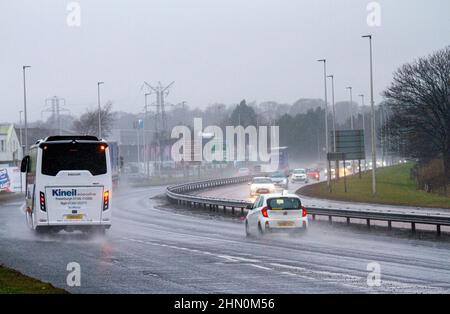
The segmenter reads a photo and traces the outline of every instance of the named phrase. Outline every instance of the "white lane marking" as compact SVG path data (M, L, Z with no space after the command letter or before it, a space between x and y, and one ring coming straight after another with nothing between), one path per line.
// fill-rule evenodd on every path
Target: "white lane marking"
M277 263L270 263L270 265L277 267L288 268L290 269L308 273L312 273L314 274L328 276L330 277L337 276L351 280L360 280L361 278L362 277L341 273L337 273L333 272L316 270L314 271L301 267L289 265Z
M273 269L263 266L255 264L247 264L247 265L257 268L265 270L273 271Z
M245 258L241 257L226 255L219 255L218 257L226 259L233 262L243 262L256 263L261 262L258 260Z
M180 236L188 236L193 238L197 238L207 240L211 240L219 242L224 242L240 244L241 242L234 240L229 240L221 238L217 238L204 236L196 235L185 233L170 231L164 228L166 228L166 227L156 224L149 223L145 222L145 223L140 222L129 219L130 218L119 217L119 219L124 220L125 220L134 224L143 226L144 227L154 227L153 230L157 230L163 232Z
M167 244L151 241L146 241L130 238L121 238L124 240L151 245L162 247L166 247L182 251L196 253L206 255L233 262L239 262L243 265L246 265L267 271L276 272L286 275L315 281L320 280L328 282L333 284L360 290L360 291L369 292L396 291L401 290L404 292L412 291L410 292L427 291L437 293L449 292L445 288L435 287L418 284L412 284L389 280L383 280L383 288L379 289L374 289L366 285L366 275L358 276L342 273L309 269L302 267L278 263L265 263L261 260L244 258L239 256L219 254L210 251L195 249L174 245ZM291 270L289 271L282 271L259 264L270 265L277 268L283 268ZM261 258L270 259L270 257L265 257L261 256Z

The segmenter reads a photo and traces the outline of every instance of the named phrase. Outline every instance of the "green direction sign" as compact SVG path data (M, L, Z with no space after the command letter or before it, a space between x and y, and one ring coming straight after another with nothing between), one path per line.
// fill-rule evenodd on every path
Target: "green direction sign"
M332 151L340 154L328 156L334 159L328 159L331 160L358 160L365 159L365 151L364 134L364 130L336 130L336 150L334 150L334 146L333 135L331 131L331 140L330 140Z
M330 161L337 161L344 160L344 155L343 153L331 152L327 154L327 159Z

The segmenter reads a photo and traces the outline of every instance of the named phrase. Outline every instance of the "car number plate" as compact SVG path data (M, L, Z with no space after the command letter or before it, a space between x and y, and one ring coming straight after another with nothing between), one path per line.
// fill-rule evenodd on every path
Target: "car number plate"
M294 224L294 222L292 221L280 221L282 222L278 222L278 226L293 226Z
M65 218L69 220L79 220L83 219L83 216L85 215L81 214L67 214L69 215L65 215Z

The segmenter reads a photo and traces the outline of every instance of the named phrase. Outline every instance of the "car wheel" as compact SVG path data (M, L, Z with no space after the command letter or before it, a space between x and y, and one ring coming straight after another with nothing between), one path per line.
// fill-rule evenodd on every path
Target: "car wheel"
M259 236L263 236L264 234L264 229L263 231L262 227L260 223L258 223L258 232Z
M251 235L249 228L248 222L246 219L245 224L245 233L247 238L252 236Z

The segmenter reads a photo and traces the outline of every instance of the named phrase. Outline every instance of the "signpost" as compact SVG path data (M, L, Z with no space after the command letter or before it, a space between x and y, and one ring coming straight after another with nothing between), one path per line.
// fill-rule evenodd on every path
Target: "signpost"
M332 143L332 149L333 153L327 153L328 164L332 161L337 161L338 163L342 160L344 163L344 180L345 192L347 192L346 175L346 167L345 162L348 160L355 161L353 160L358 160L359 170L359 176L361 179L361 159L365 159L364 130L335 130L335 145L333 140ZM339 169L336 169L336 177L338 177ZM329 175L331 176L331 172Z

